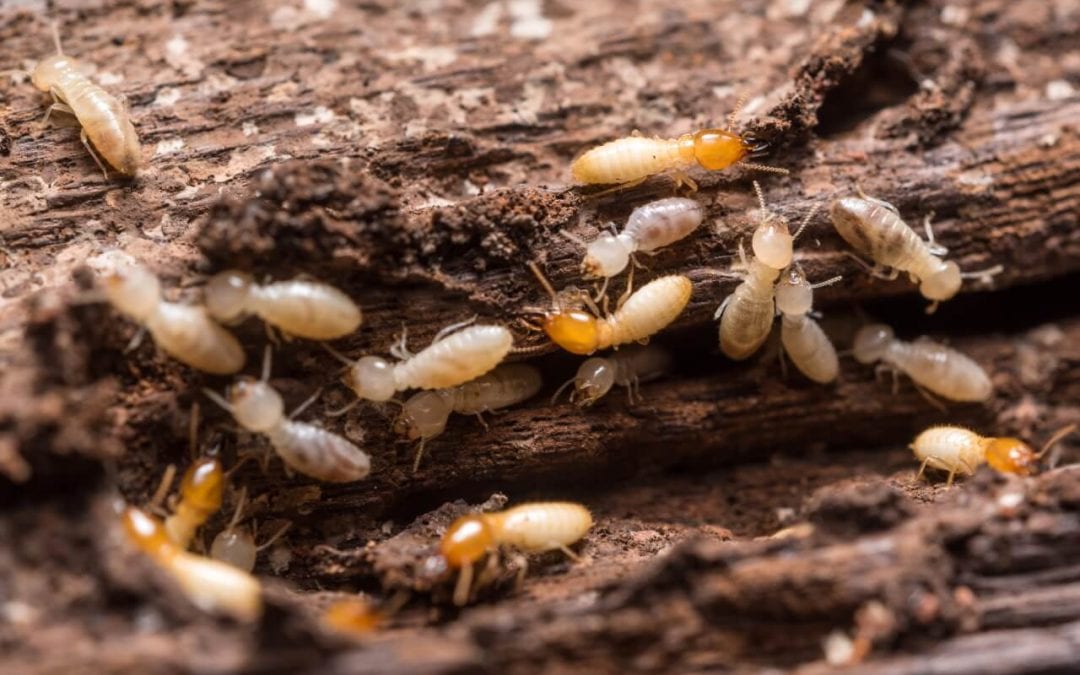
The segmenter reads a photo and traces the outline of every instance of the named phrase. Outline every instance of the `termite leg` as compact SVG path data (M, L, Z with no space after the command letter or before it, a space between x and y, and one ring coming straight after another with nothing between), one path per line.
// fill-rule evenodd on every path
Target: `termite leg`
M426 439L422 437L418 445L415 455L412 467L412 474L417 474L418 470L425 448Z
M632 294L633 286L634 267L631 267L628 276L627 286L623 294L619 298L616 305L616 310L620 309L626 301Z
M613 193L632 189L644 183L650 176L647 176L627 182L618 184L614 186L588 196L588 198L595 199Z
M923 477L931 457L926 457L922 462L919 470L914 480L917 484Z
M124 353L132 352L139 347L146 333L146 328L140 325L135 334L124 349Z
M947 407L941 400L934 396L927 390L916 382L912 381L913 384L917 391L921 394L924 399L941 412L943 413L947 412Z
M108 172L106 167L98 157L89 140L84 127L80 132L80 137L84 146L88 151L95 162L102 171L105 179L108 180Z
M313 404L322 394L322 387L320 387L307 399L302 403L288 415L288 419L293 419Z
M157 488L153 494L150 501L150 506L152 510L160 509L175 477L177 469L174 464L169 464L164 472Z
M490 427L484 418L482 412L476 412L475 416L480 424L486 432L490 431Z
M332 410L324 411L324 416L329 417L338 417L344 415L350 411L360 403L361 403L363 399L357 398L341 408Z
M945 256L948 252L948 248L940 244L936 243L931 223L936 213L932 211L925 216L923 223L927 239L927 243L930 251L933 255L940 256Z
M48 124L51 115L54 111L67 114L74 116L74 112L72 108L58 100L56 100L56 96L54 93L54 102L47 110L41 123L43 126Z
M606 297L606 294L610 280L610 277L604 277L603 281L593 299L594 303L600 301L601 299Z
M473 568L471 563L467 563L461 567L453 595L453 601L455 605L459 607L463 606L468 603L473 576Z
M407 346L407 327L403 322L401 333L395 344L389 350L392 356L400 360L406 360L414 356Z
M696 193L698 190L698 184L689 175L682 171L673 171L672 176L674 183L674 188L677 192L682 185L686 185L690 194Z
M954 467L950 469L946 483L946 488L952 487L957 471L957 467Z
M561 551L571 560L576 563L581 563L581 557L564 544L559 544L558 546L554 547Z
M925 312L928 315L934 314L936 311L940 303L938 300L933 301L926 307Z
M893 269L887 273L882 271L882 268L878 265L872 265L864 260L853 252L845 250L843 254L855 261L872 277L889 281L893 281L899 277L899 270Z
M528 560L526 556L519 554L513 556L513 562L518 570L515 579L515 593L520 592L524 585L524 581L528 571Z

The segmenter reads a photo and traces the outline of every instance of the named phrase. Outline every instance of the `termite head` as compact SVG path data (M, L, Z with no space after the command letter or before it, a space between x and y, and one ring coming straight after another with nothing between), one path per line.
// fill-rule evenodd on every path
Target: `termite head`
M347 371L344 377L344 382L359 398L377 402L384 402L390 400L397 391L393 364L384 358L372 356L365 356L357 360Z
M494 532L485 517L480 514L471 514L459 518L452 523L440 542L440 552L451 568L460 568L475 562L485 555L495 544Z
M615 383L615 369L609 359L598 357L588 359L582 363L578 370L574 381L575 389L571 397L571 401L581 407L589 407L609 392Z
M34 87L44 92L49 92L65 72L72 70L78 71L80 67L76 60L68 56L57 54L43 59L37 64L31 74L31 80Z
M610 233L605 233L587 246L586 254L582 263L582 274L586 279L613 277L625 269L629 263L630 255L630 250L618 236Z
M220 509L222 503L224 483L224 473L220 462L215 458L204 457L198 460L187 469L181 481L180 492L182 499L198 510L211 513Z
M122 526L130 541L146 554L159 559L175 552L176 547L169 539L163 524L160 520L135 507L129 506L123 510L121 517Z
M221 322L230 322L237 319L244 313L250 292L255 282L251 275L233 270L217 274L210 279L205 288L204 294L207 311L212 317Z
M926 298L935 302L949 300L957 294L962 284L962 276L958 265L952 261L944 261L934 273L922 279L920 285L920 292Z
M813 291L812 287L799 267L792 266L783 271L775 289L775 301L777 310L783 314L792 316L805 315L812 309Z
M693 134L693 149L694 157L701 166L708 170L718 170L726 168L746 158L751 153L752 148L743 138L731 131L723 129L704 129Z
M120 311L141 322L151 316L161 301L160 283L156 276L143 267L136 265L129 265L114 271L105 278L103 284L104 292L110 303Z
M241 378L228 389L228 401L233 416L240 425L249 431L258 433L268 431L280 423L284 415L284 404L280 395L266 382L249 378Z
M996 470L1005 473L1012 473L1024 476L1030 476L1039 469L1039 455L1029 445L1017 438L1006 437L989 439L985 451L986 463Z
M861 328L855 335L853 346L853 355L860 363L869 364L876 362L881 359L894 339L894 331L889 326L882 324L871 324Z
M322 616L323 624L336 631L349 635L362 636L375 630L385 618L383 614L368 602L358 597L337 601L325 610Z
M765 210L760 224L755 230L752 237L752 249L756 258L773 269L783 269L791 264L793 257L793 245L794 239L784 218Z
M411 440L435 438L444 431L451 409L448 401L437 391L421 391L410 398L404 403L401 413L394 423L394 431L399 435L404 436Z
M557 311L546 315L542 323L543 329L551 340L565 350L574 354L587 355L595 352L599 344L599 331L597 318L584 310L572 310L568 311Z

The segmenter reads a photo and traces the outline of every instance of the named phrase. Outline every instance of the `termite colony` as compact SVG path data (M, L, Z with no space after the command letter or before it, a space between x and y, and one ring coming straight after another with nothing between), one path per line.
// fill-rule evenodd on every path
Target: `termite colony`
M316 340L346 368L342 380L356 398L333 418L364 402L397 404L392 430L417 444L410 471L417 473L425 447L444 432L452 414L481 416L529 400L543 389L542 371L534 365L504 360L531 350L514 347L514 335L508 326L469 319L446 327L417 354L408 349L405 332L386 356L346 356L324 342L350 336L362 326L362 309L342 290L310 278L259 282L246 271L222 270L203 285L203 304L167 301L157 275L139 263L126 261L101 274L100 289L113 308L139 325L162 351L189 366L213 375L237 375L247 363L245 349L228 328L251 315L264 321L269 338ZM677 320L690 301L695 284L680 273L658 276L634 289L634 269L643 266L637 257L676 248L697 232L707 216L705 206L691 197L670 197L636 206L625 225L588 241L571 232L561 233L582 247L580 279L599 285L594 293L571 287L557 291L535 260L525 260L550 306L535 312L550 344L584 357L573 377L553 393L551 404L571 385L570 402L583 409L597 404L616 385L626 388L630 406L642 401L641 384L670 373L675 361L663 348L647 342ZM221 511L229 477L217 455L194 458L182 477L175 505L123 506L121 521L128 540L171 575L196 606L244 620L256 619L263 604L258 580L252 575L258 552L280 539L288 524L257 545L251 526L241 524L247 502L247 487L234 488L234 514L201 555L188 549L201 540L197 532ZM796 258L795 244L823 204L812 204L793 233L786 218L768 207L761 185L753 183L758 205L748 256L740 240L732 271L741 279L716 310L719 350L731 360L746 360L763 348L779 316L780 354L813 383L829 385L840 377L840 358L813 311L813 290L841 277L811 283ZM231 416L237 427L272 449L288 469L323 482L350 483L364 480L372 472L371 450L312 422L294 420L320 393L288 415L281 395L270 383L271 350L267 346L260 378L237 377L222 395L209 387L202 393ZM586 536L594 520L580 504L539 502L461 517L446 530L437 548L445 566L456 573L453 602L466 605L488 576L477 566L499 564L499 555L560 551L577 561L569 547ZM926 219L927 240L920 238L890 203L867 196L855 185L856 195L839 197L826 206L833 226L872 275L893 278L906 271L933 309L958 294L964 278L990 279L1001 267L964 273L935 240ZM785 170L747 162L765 147L733 131L734 112L726 129L706 129L667 139L631 135L590 149L573 162L569 172L579 184L627 188L664 172L695 192L698 184L685 171L696 167L715 172L736 166L783 175ZM77 71L76 62L63 54L57 37L57 52L33 69L33 86L52 95L50 111L74 115L82 128L82 140L99 165L133 177L142 162L138 139L124 106ZM861 328L851 348L856 361L909 379L931 401L983 402L993 397L993 382L981 365L956 350L923 338L904 343L883 323ZM911 446L922 467L948 471L947 483L985 463L1000 471L1025 475L1035 470L1042 455L1017 438L986 438L960 427L938 426L921 433ZM372 630L394 612L357 601L331 606L324 618L326 624L353 634ZM610 308L608 282L626 272L625 290ZM1068 427L1052 437L1046 448L1074 429ZM168 473L158 497L167 492L172 476Z

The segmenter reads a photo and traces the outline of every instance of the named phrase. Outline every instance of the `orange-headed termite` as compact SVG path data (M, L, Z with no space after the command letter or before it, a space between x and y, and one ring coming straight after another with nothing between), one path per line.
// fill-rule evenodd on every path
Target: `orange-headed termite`
M565 383L552 398L553 403L565 387L574 384L574 390L571 394L571 402L581 407L589 407L608 393L614 385L625 386L631 405L635 400L635 396L640 399L639 387L641 382L647 382L662 376L670 370L672 359L666 350L653 345L632 345L606 356L589 358L580 365L575 377Z
M244 351L234 336L211 319L203 307L185 305L164 301L161 296L160 283L156 276L140 265L123 265L104 278L103 287L106 297L113 306L146 328L163 351L194 368L214 374L231 374L241 370L245 361Z
M634 342L643 342L673 322L688 304L692 291L692 283L687 277L674 275L657 278L630 295L615 312L602 318L581 309L564 309L557 293L535 263L530 262L530 268L552 299L553 308L543 314L542 329L554 343L569 352L586 356L598 350Z
M231 414L240 426L251 432L264 435L287 466L305 475L329 482L350 482L365 478L370 473L370 459L368 455L346 439L321 427L291 420L314 399L310 399L288 417L284 414L284 404L280 394L268 384L270 369L270 352L267 348L261 379L239 378L228 390L225 398L213 391L204 388L204 394Z
M83 143L107 178L107 170L98 155L119 172L128 176L135 176L142 161L140 143L125 106L83 75L76 60L63 54L60 43L58 29L54 23L53 29L57 54L44 59L32 70L31 79L34 87L51 95L54 101L45 116L46 123L53 111L70 114L76 117L82 128L81 137Z
M122 513L123 529L131 542L174 578L191 602L204 611L225 613L241 621L254 621L261 615L262 607L261 586L254 576L224 563L188 552L171 541L162 522L142 510L129 506Z
M584 537L593 524L592 514L583 505L566 502L539 502L519 505L501 512L468 514L454 521L443 536L440 545L440 552L450 567L461 570L454 596L455 604L464 605L468 600L473 574L473 565L488 553L500 547L507 547L525 553L538 553L560 549L570 557L577 558L568 547Z
M952 401L971 402L986 401L993 394L993 386L989 377L980 365L960 352L935 342L926 337L921 337L910 343L895 339L894 332L890 327L883 324L871 324L861 328L854 337L853 350L854 356L860 363L871 364L880 361L884 367L907 374L918 386Z
M1028 444L1017 438L1005 437L984 437L963 427L949 425L933 426L920 433L910 446L921 465L916 480L922 477L927 467L948 472L947 485L951 485L956 475L973 475L978 466L985 463L1000 472L1029 476L1038 470L1040 460L1050 447L1077 429L1077 425L1072 424L1056 432L1037 454Z
M361 310L351 299L339 290L329 285L313 281L297 279L260 285L248 274L233 269L216 275L210 279L204 291L207 310L216 320L226 323L237 321L247 314L254 314L288 334L314 340L330 340L343 337L355 331L361 323Z
M1002 270L1001 265L975 272L963 273L955 262L942 260L948 249L935 243L928 216L924 223L928 241L922 240L901 217L893 205L885 201L869 197L860 191L860 197L847 197L833 201L831 208L831 219L838 233L858 252L869 257L875 264L870 273L883 278L895 279L899 272L907 272L913 281L919 284L920 293L931 302L926 312L932 313L939 303L950 299L957 294L964 278L978 278L987 280ZM882 268L892 268L887 275Z
M406 401L395 424L395 431L413 440L420 439L412 470L417 471L425 443L443 432L451 412L475 415L482 420L482 413L514 405L535 395L543 385L539 369L527 364L512 363L500 365L490 372L476 379L452 388L419 392Z
M284 525L266 541L258 545L250 528L239 526L239 521L243 513L246 499L246 488L242 488L233 517L225 529L218 533L212 542L210 549L210 557L238 568L249 572L254 569L258 553L267 548L280 538L290 527L289 522Z
M812 308L813 289L839 281L840 276L815 284L810 284L798 266L794 265L784 270L775 290L775 300L777 311L781 313L781 340L784 351L800 371L811 380L824 384L836 380L839 368L837 353L831 341L819 324L809 314Z
M173 513L164 520L164 527L171 541L178 546L186 549L190 544L197 528L202 525L221 508L225 478L221 463L216 457L203 457L194 461L185 472L180 484L179 501Z

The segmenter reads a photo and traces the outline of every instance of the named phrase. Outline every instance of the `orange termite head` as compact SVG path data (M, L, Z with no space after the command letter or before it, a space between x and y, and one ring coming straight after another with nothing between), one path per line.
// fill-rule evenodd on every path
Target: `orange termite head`
M205 457L194 462L186 471L181 482L180 491L182 499L189 503L192 507L204 512L215 512L220 509L223 497L224 481L224 474L221 463L215 458Z
M484 515L470 514L459 518L453 522L444 535L440 543L440 552L451 568L460 568L475 562L494 547L495 539L494 532Z
M321 619L325 625L339 632L359 637L367 634L375 630L383 620L383 614L362 598L350 598L336 602L326 609Z
M708 170L718 170L727 168L744 159L753 151L753 147L744 139L730 130L713 128L701 130L693 134L694 157L701 166Z
M130 541L146 554L159 559L167 556L176 550L175 546L169 539L163 524L160 520L135 507L129 506L124 509L121 517L123 528Z
M567 351L575 354L586 355L591 354L597 350L599 343L598 321L594 316L583 310L556 311L546 315L542 324L544 331L552 341Z
M987 464L999 472L1030 476L1038 470L1040 457L1029 445L1019 439L1010 437L991 439L985 448L985 457Z

